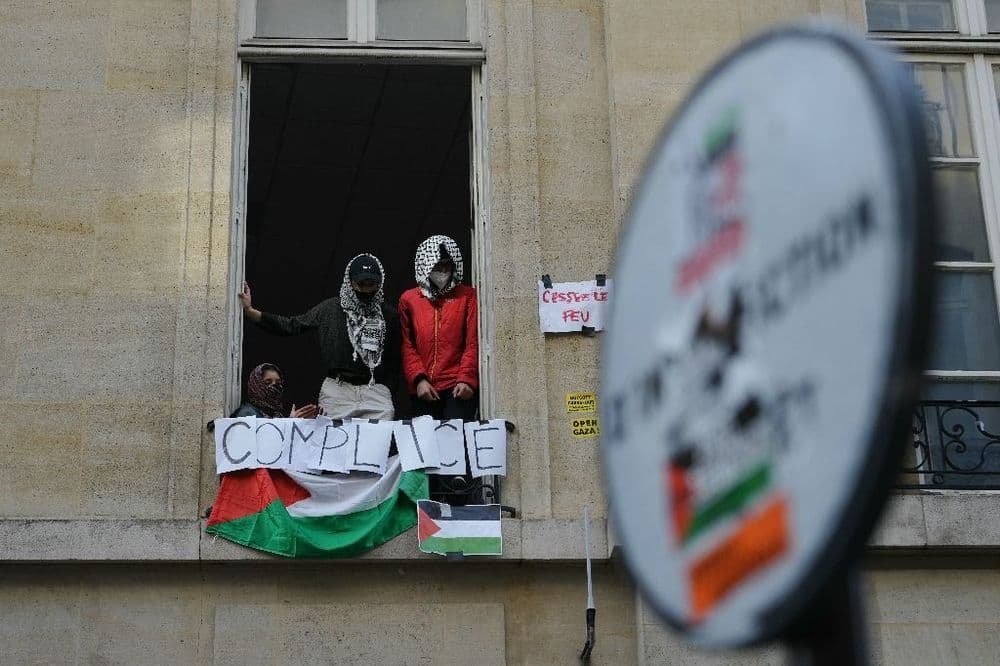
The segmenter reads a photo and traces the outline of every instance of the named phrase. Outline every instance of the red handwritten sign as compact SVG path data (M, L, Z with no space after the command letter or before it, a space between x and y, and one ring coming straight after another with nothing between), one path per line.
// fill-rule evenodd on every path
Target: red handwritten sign
M596 331L603 330L604 312L610 296L611 281L607 280L604 285L597 285L596 280L580 282L555 283L548 288L539 280L539 315L542 332L579 332L586 326Z

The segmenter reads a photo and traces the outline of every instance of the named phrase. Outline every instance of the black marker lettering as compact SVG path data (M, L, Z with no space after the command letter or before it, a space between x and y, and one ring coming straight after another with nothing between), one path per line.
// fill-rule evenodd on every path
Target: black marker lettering
M348 433L339 425L329 425L325 427L322 446L321 446L319 459L317 467L322 468L325 451L344 447L349 439ZM344 438L342 442L334 446L327 446L327 440L331 429L338 431L342 434Z
M315 434L315 430L311 431L307 435L302 431L297 428L297 423L292 422L292 430L290 438L288 456L288 462L290 466L292 462L292 457L296 432L299 435L303 442L307 442Z
M420 462L423 463L425 462L414 427L411 420L408 424L410 430L414 445L417 451Z
M267 426L271 426L277 431L282 442L282 444L284 443L283 434L277 425L269 421L259 425L256 432L259 436L261 429ZM257 462L262 465L270 465L276 463L281 458L283 450L283 445L274 460L266 462L262 461L257 456Z
M435 432L444 428L449 428L457 432L459 429L450 423L446 422L442 422L435 428ZM459 461L456 459L450 463L446 463L442 460L440 463L440 467L448 468L455 467Z
M231 464L240 464L251 455L251 451L247 451L240 459L234 459L228 450L227 439L230 429L231 431L234 427L241 426L250 429L250 425L242 421L230 424L223 433L222 444L222 449L225 456Z
M379 469L380 465L371 463L359 461L358 458L358 454L360 435L360 424L356 424L355 442L354 451L354 464L357 465Z
M490 469L499 469L500 465L493 465L485 466L480 463L479 452L482 450L493 450L495 447L489 446L480 447L478 441L477 433L489 431L497 431L500 429L496 427L492 427L490 428L484 428L474 429L472 433L473 435L475 456L476 460L476 467L481 470Z

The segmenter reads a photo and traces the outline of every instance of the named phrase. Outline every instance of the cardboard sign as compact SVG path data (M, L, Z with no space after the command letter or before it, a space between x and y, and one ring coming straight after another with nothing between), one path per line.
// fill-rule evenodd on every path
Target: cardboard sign
M604 286L598 286L596 280L578 282L552 283L552 287L546 287L542 280L538 281L539 318L542 332L551 333L581 332L585 327L594 331L604 331L605 311L610 299L612 280L608 279Z
M575 439L592 439L600 436L600 429L599 418L595 416L588 417L574 418L570 420L570 425L572 434Z
M350 430L353 430L352 441L354 446L353 457L348 463L348 469L354 471L366 471L381 474L385 473L393 434L394 422L390 421L372 421L353 419L350 424Z
M441 460L434 419L430 416L422 416L409 420L393 422L393 434L400 456L402 466L405 471L435 467L439 465Z
M497 419L484 422L470 422L465 424L465 439L472 477L479 477L490 475L506 476L506 421Z
M465 475L468 471L468 466L466 460L466 454L464 422L460 419L447 420L434 422L434 432L438 448L440 464L436 467L427 468L427 472L432 474L447 475Z
M567 413L595 413L597 410L597 403L596 394L592 392L569 392L565 397Z

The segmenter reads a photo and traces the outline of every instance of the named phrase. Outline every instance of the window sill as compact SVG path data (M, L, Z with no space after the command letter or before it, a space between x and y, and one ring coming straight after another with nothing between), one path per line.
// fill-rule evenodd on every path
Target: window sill
M868 39L893 49L904 52L955 54L967 54L978 53L993 55L1000 53L1000 34L992 34L987 36L943 35L904 33L868 33Z
M0 519L0 562L185 562L292 561L249 549L205 533L203 520L95 519L58 520L57 519ZM582 520L542 519L505 519L503 523L503 555L499 557L469 557L469 562L510 561L581 561L585 558ZM440 556L421 553L417 547L415 531L410 531L374 550L350 561L399 561L442 560ZM605 519L591 519L591 558L600 561L610 557Z
M1000 524L992 518L1000 511L1000 491L940 490L894 491L881 520L868 543L870 549L892 551L934 549L1000 549Z

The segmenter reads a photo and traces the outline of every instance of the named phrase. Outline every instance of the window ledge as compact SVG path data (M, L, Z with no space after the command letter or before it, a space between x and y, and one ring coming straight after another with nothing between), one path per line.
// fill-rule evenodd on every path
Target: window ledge
M0 561L7 562L189 562L258 561L287 562L292 560L273 556L240 546L205 533L203 520L95 519L0 519ZM544 519L503 519L503 555L499 557L469 557L469 562L510 561L579 561L585 558L582 520ZM398 561L441 560L439 556L422 553L418 550L415 531L410 531L374 550L350 561ZM606 560L609 556L605 519L591 519L591 555L594 560Z
M881 520L868 543L870 549L895 551L911 549L1000 549L1000 523L994 519L1000 509L1000 491L921 490L893 493Z
M1000 34L987 36L975 37L960 35L954 36L930 35L877 33L869 33L868 38L875 42L899 51L909 52L955 54L965 54L980 53L990 55L1000 54Z
M196 520L92 519L0 519L0 562L72 561L189 561L198 559L200 522Z
M346 43L323 43L309 44L299 41L287 42L252 40L238 46L238 54L241 59L251 62L389 62L407 62L418 60L422 63L466 65L479 65L485 60L485 52L481 45L456 43L445 47L424 45L419 43L402 43L387 49L383 43L368 44Z

